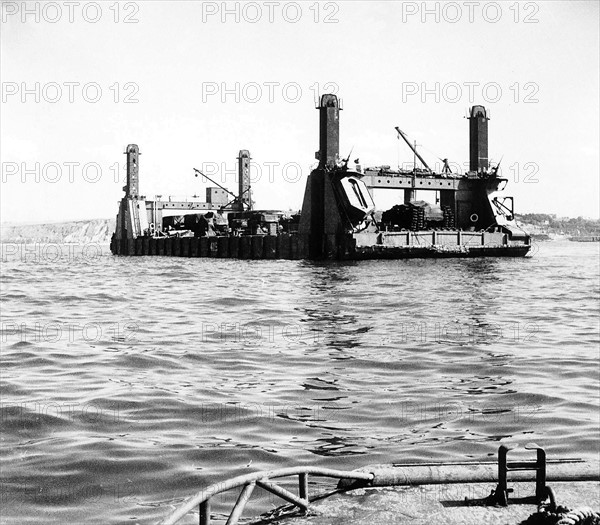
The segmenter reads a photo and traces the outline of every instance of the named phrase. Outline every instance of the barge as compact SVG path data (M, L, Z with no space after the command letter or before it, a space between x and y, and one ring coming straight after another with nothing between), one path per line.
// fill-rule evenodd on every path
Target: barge
M531 238L515 222L513 198L502 194L508 180L498 175L498 167L490 168L488 157L488 116L484 106L472 106L469 113L470 145L470 170L465 174L453 174L446 160L441 174L432 171L401 130L395 128L424 166L410 170L393 170L388 166L362 169L357 163L353 170L348 166L349 158L340 160L339 147L340 102L334 94L322 95L318 106L320 123L319 151L315 154L319 165L308 175L301 213L293 214L271 210L256 210L253 206L250 173L250 152L241 149L238 156L238 194L213 181L214 186L206 188L206 201L149 199L139 194L139 147L132 143L127 148L127 179L116 220L116 229L111 240L111 252L116 255L151 255L253 259L332 259L343 260L499 256L522 257L531 249ZM398 205L384 211L377 209L373 196L375 188L399 192ZM417 191L434 195L434 204L417 200ZM198 169L195 174L209 178Z

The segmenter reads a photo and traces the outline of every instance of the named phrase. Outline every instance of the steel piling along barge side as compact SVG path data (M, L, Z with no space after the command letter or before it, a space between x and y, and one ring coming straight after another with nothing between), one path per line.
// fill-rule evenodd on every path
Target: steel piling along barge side
M319 165L308 176L301 213L289 217L283 211L253 210L250 182L250 153L241 149L238 159L238 195L234 194L222 186L206 188L206 201L148 200L139 194L139 148L134 143L127 147L127 181L117 217L116 230L111 240L111 252L118 255L152 255L252 259L338 259L345 260L432 257L523 256L531 249L530 236L518 227L514 218L512 198L500 194L508 180L498 176L498 167L490 169L488 161L488 117L484 106L473 106L470 111L470 171L465 175L452 174L446 161L443 173L433 173L401 130L397 130L424 165L423 169L392 170L387 166L352 170L348 169L348 159L339 161L339 103L336 95L323 95L318 106L320 117L320 148L317 154ZM403 202L378 217L372 195L374 189L403 190ZM432 191L439 196L439 207L415 200L416 191Z

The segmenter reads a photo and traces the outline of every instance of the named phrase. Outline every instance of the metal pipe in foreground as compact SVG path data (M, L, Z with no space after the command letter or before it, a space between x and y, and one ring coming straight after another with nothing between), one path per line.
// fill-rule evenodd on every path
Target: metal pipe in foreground
M496 483L498 479L498 467L494 462L487 464L469 464L414 466L382 466L366 467L360 470L373 473L373 479L368 486L428 485L439 484L474 483L485 482ZM600 469L599 465L579 461L575 462L564 462L548 462L546 466L547 470L546 480L558 482L573 481L600 481ZM536 481L536 471L511 471L508 481Z

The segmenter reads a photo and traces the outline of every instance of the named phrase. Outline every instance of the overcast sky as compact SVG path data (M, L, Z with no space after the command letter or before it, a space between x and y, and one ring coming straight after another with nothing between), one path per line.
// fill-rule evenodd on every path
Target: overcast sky
M2 2L1 68L2 86L1 151L2 168L1 221L28 222L114 217L122 194L125 145L136 142L141 149L140 186L143 195L204 195L206 183L193 176L193 167L207 170L231 189L235 189L235 163L239 149L249 149L254 160L254 197L257 208L300 209L306 179L318 148L318 114L314 107L315 93L335 92L342 98L341 151L367 166L412 163L413 154L396 136L395 125L416 140L426 161L435 166L442 156L459 166L468 161L468 123L464 118L468 106L480 103L491 109L489 152L494 163L502 159L502 173L510 179L506 194L514 195L516 212L546 212L566 216L599 218L599 2L492 2L219 2L102 2ZM382 207L402 199L401 193L375 194Z

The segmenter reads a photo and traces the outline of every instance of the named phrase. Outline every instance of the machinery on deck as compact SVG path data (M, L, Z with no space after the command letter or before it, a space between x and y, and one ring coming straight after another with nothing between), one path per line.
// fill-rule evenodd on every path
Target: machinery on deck
M182 200L175 200L170 197L164 200L158 195L153 201L139 194L139 150L138 145L132 144L127 147L127 182L124 187L125 195L120 203L116 230L113 240L117 241L142 238L162 239L172 237L181 238L194 237L257 235L277 235L280 228L279 223L288 216L282 212L253 210L250 180L250 154L248 150L240 150L238 158L238 194L236 195L201 171L194 168L196 177L201 176L207 179L214 185L206 188L206 199L202 202L195 196Z

